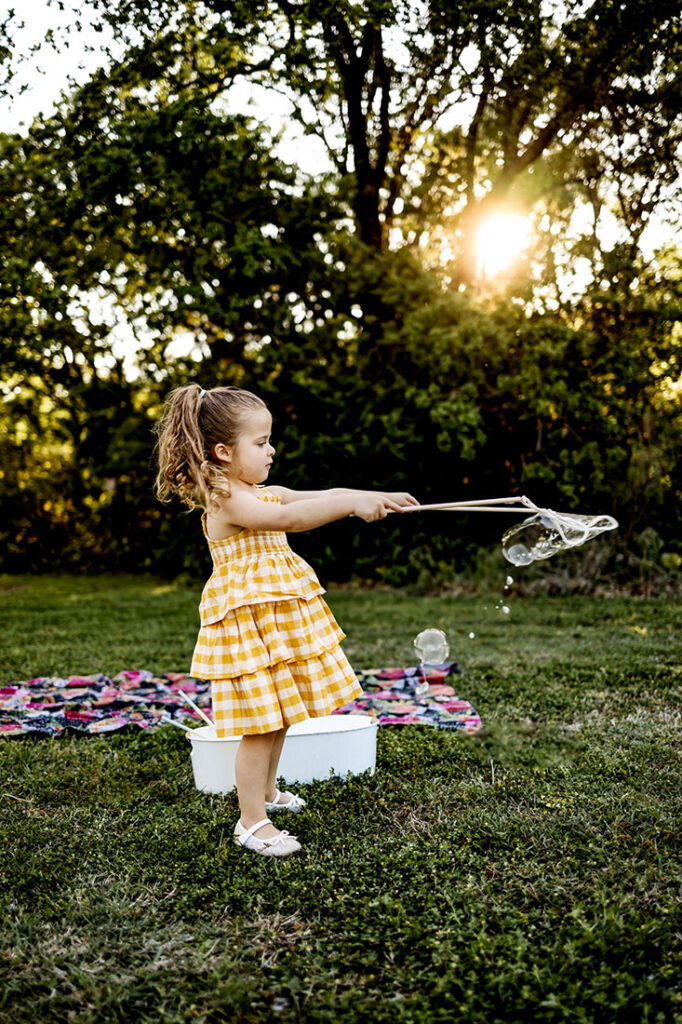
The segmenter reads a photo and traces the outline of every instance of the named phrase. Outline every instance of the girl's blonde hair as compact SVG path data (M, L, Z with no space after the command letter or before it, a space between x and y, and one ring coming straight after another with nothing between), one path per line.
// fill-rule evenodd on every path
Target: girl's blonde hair
M267 408L264 402L252 392L233 387L218 387L205 391L197 384L191 384L171 390L165 401L163 412L156 428L158 439L156 446L159 466L155 484L155 494L162 501L169 501L172 494L176 494L191 509L217 507L219 495L230 497L230 484L226 468L219 463L215 455L215 445L221 443L229 447L237 443L245 417L251 412Z

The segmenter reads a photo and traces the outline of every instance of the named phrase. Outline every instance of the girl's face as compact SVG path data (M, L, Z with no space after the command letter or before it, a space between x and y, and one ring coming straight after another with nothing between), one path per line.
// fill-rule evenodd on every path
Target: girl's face
M243 419L239 436L235 445L231 446L216 445L216 454L222 461L227 463L230 477L251 485L264 482L268 476L275 450L270 441L272 425L272 417L266 409L249 412Z

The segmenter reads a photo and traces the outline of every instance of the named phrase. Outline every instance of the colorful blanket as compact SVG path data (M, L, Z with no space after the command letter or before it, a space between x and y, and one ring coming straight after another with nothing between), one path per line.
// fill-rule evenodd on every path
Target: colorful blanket
M41 677L0 687L0 736L40 735L59 736L68 731L83 734L103 734L131 725L150 731L171 721L181 725L203 724L198 716L176 692L181 689L210 714L210 683L179 673L156 675L149 670L121 671L113 678L100 674L60 678ZM457 696L452 679L459 671L457 664L447 663L437 668L387 668L357 672L363 695L334 713L339 714L359 714L374 717L380 725L398 725L417 724L472 733L480 731L481 721L471 704Z
M380 725L399 725L418 724L444 729L475 733L481 730L481 719L470 703L457 695L453 677L461 671L456 663L446 663L438 667L384 668L356 672L363 691L363 695L334 713L341 714L361 714L374 717Z

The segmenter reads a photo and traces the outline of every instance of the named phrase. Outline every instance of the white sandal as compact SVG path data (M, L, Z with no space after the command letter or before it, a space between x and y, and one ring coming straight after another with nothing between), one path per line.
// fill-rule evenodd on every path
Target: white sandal
M271 812L275 810L288 810L298 814L307 804L305 800L299 796L288 791L282 794L276 788L274 801L271 802L265 801L265 805L266 811ZM288 802L282 803L278 802L282 795L289 798Z
M242 824L240 819L237 823L234 830L234 841L239 845L265 856L287 857L301 850L301 844L297 841L297 837L284 830L280 831L278 836L267 839L260 839L253 833L263 826L270 823L267 817L246 829Z

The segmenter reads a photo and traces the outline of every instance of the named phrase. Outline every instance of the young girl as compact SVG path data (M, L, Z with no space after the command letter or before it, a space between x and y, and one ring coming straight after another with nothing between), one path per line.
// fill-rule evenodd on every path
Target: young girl
M324 592L312 568L290 548L285 534L314 528L353 514L370 523L418 502L410 495L334 488L320 491L296 491L283 487L264 487L276 451L271 442L272 418L264 402L251 392L231 387L216 387L207 391L194 384L170 392L158 428L159 468L155 493L166 502L174 492L189 508L203 507L202 525L213 560L213 572L205 586L199 608L201 624L190 671L194 677L211 680L213 713L218 736L242 736L234 764L241 817L233 830L236 843L265 856L287 856L302 849L295 836L274 827L266 814L282 809L298 813L306 804L298 795L276 790L278 762L288 726L308 718L328 715L362 693L356 676L339 645L344 635L321 596Z

